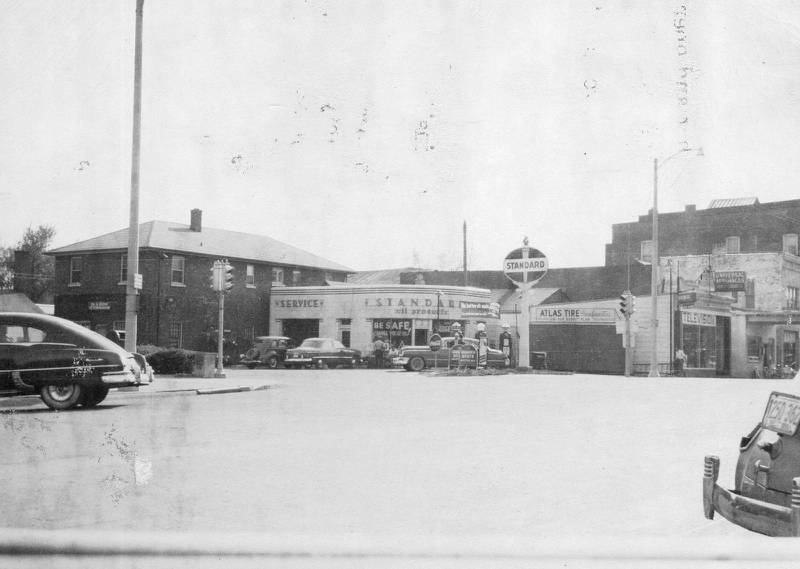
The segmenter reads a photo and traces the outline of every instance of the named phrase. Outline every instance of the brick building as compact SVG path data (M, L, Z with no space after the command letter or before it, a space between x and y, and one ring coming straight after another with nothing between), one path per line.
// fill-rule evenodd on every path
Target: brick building
M216 259L227 259L234 269L234 286L225 298L225 351L233 356L249 345L254 336L269 334L270 293L275 286L322 285L330 281L343 282L352 270L337 263L264 236L202 227L202 211L196 209L191 212L190 225L160 221L150 221L140 225L139 271L143 278L143 287L139 295L137 344L150 344L200 350L215 351L218 316L217 294L210 288L211 267ZM55 314L101 331L112 329L124 332L127 271L128 228L55 249L46 253L55 257Z

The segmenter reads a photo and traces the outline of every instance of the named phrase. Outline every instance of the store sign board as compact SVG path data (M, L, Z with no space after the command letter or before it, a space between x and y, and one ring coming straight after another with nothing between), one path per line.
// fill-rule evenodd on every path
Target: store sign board
M455 345L450 351L450 362L452 367L470 367L477 368L478 356L477 348L473 345L469 344Z
M678 295L678 305L691 305L695 304L697 299L697 295L695 291L691 291L689 292L680 292Z
M90 301L88 304L88 310L93 311L110 310L110 302L106 301Z
M524 246L510 252L503 261L503 271L507 278L519 286L524 287L530 287L544 277L548 269L548 259L542 252L532 247Z
M702 312L692 311L681 311L681 322L684 324L711 327L715 327L717 323L716 320L716 315Z
M746 277L746 271L728 271L726 272L713 272L713 278L715 291L720 292L745 291Z
M410 333L412 329L412 320L408 319L374 319L372 323L373 325L373 331L385 331L399 333Z
M545 305L543 306L537 306L533 308L531 321L535 322L552 323L579 323L602 324L612 324L617 321L614 308L584 307L577 306L571 307L555 306L553 307Z
M500 303L465 301L460 302L461 313L462 317L475 317L498 318L500 317Z

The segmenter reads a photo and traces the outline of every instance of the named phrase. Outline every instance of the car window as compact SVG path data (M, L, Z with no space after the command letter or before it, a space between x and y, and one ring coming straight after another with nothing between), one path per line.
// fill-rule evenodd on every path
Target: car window
M302 347L309 348L316 348L320 349L324 347L325 342L323 340L315 339L308 339L303 341Z
M340 350L345 349L345 347L341 342L335 341L333 343L334 348Z
M286 348L287 346L287 342L284 340L279 340L278 343L278 347L281 348Z
M7 325L2 331L1 339L5 342L18 343L22 342L27 343L42 343L47 335L43 330L29 326L15 325Z

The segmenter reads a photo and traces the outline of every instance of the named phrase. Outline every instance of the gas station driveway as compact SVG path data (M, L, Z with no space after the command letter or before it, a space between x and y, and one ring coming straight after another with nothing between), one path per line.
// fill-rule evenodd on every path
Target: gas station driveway
M516 375L448 377L392 370L232 370L223 378L156 378L156 383L137 392L114 392L97 409L51 412L34 399L5 400L0 416L5 435L0 454L2 513L0 547L21 530L56 530L50 543L58 543L58 532L71 531L69 544L105 535L107 545L118 535L160 537L227 536L247 550L253 535L271 536L277 552L283 535L283 550L327 551L325 558L354 555L360 543L366 557L383 543L384 559L404 559L402 545L424 557L444 551L483 552L477 559L533 559L513 555L540 547L557 547L555 556L593 544L600 548L579 558L604 560L656 540L667 540L687 552L693 542L703 542L696 555L714 551L714 542L763 547L768 538L751 534L723 520L704 520L701 501L703 455L713 453L722 459L720 483L732 486L739 437L759 421L771 390L797 392L796 381L677 378L631 378L585 375ZM616 542L616 554L606 548Z

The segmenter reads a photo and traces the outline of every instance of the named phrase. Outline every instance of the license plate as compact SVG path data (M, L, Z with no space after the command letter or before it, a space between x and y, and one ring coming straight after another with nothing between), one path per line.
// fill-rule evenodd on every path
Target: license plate
M762 423L764 427L779 433L791 436L795 434L800 423L800 398L787 394L773 392L767 405Z

